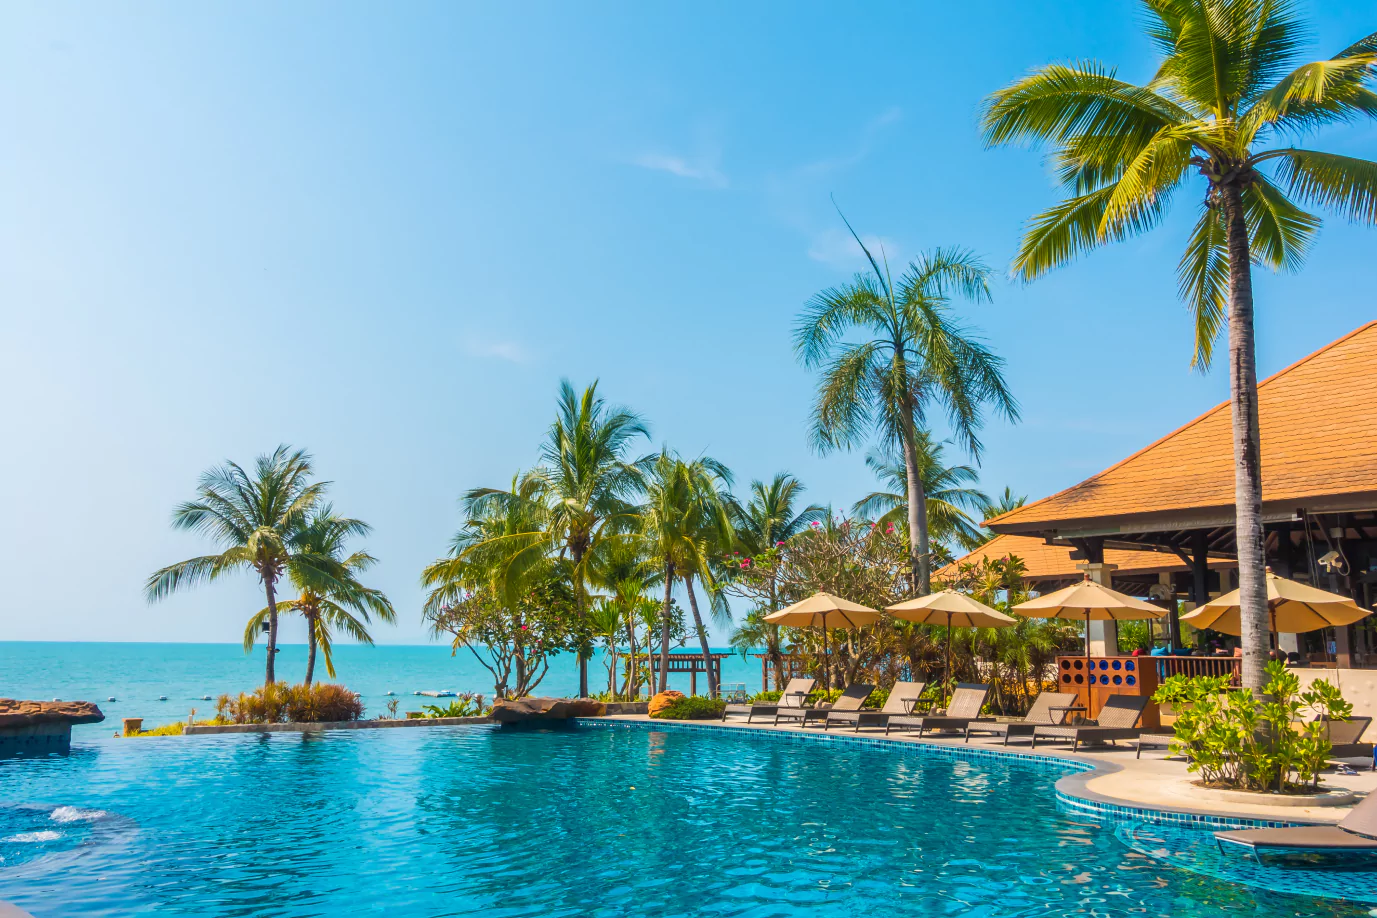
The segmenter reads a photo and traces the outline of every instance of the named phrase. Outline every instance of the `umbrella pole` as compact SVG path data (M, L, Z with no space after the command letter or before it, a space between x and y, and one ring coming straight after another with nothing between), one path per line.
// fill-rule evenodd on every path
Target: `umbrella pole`
M826 623L824 614L822 630L823 646L823 684L825 692L830 692L830 672L828 646L828 639Z
M946 642L944 668L943 693L944 701L946 697L947 687L950 676L951 652L951 613L947 612Z

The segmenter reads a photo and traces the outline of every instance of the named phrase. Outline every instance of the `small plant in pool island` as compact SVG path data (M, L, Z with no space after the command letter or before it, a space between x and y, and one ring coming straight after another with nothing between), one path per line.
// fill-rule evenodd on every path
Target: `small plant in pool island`
M1176 713L1171 753L1190 757L1189 771L1200 774L1204 783L1215 787L1284 792L1317 788L1331 750L1326 721L1344 721L1352 714L1352 706L1330 682L1318 679L1302 691L1298 676L1278 661L1269 662L1264 670L1268 680L1261 700L1245 689L1229 691L1227 677L1170 677L1160 685L1152 699L1159 704L1170 704ZM1312 718L1307 722L1297 724L1306 713Z
M364 707L358 695L341 685L321 683L295 685L279 682L263 686L251 693L242 693L236 697L222 694L217 704L217 722L239 724L288 723L327 723L359 720L363 716Z

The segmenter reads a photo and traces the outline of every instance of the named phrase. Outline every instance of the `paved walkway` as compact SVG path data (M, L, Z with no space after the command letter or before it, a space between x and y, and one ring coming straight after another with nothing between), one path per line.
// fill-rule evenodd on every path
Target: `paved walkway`
M1007 751L1012 755L1030 752L1034 754L1096 764L1099 770L1062 779L1058 789L1069 795L1121 805L1184 813L1293 822L1334 823L1347 814L1351 806L1269 806L1266 795L1246 795L1246 801L1237 802L1238 792L1229 793L1230 800L1221 800L1218 793L1193 786L1194 776L1187 772L1185 762L1166 759L1166 749L1145 750L1141 759L1135 758L1133 746L1124 743L1095 752L1071 753L1066 745L1040 745L1033 751L1025 739L1003 747L998 739L972 738L970 747ZM1377 789L1377 774L1363 766L1355 776L1326 772L1322 785L1333 791L1351 791L1360 796ZM696 724L731 729L799 732L798 724L774 726L766 722L747 723L738 717L727 721L692 721ZM943 738L893 733L888 738L897 742L952 746L965 746L964 737ZM853 735L850 729L835 729L826 732L819 727L809 727L807 733L822 735ZM608 719L663 723L642 715L624 715ZM868 730L861 735L883 736L882 731Z

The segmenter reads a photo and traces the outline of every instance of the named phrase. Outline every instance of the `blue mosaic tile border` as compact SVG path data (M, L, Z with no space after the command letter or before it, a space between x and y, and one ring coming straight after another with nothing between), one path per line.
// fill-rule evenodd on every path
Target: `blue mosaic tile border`
M1302 824L1288 821L1217 815L1201 813L1173 812L1104 802L1076 797L1059 790L1055 793L1059 809L1081 815L1086 815L1114 823L1132 822L1181 826L1212 831L1259 828L1284 828Z
M598 718L580 718L577 722L580 727L713 732L719 735L730 733L753 741L795 743L839 742L867 746L889 752L927 755L953 760L998 762L1004 764L1015 762L1044 770L1068 774L1095 771L1096 765L1041 755L976 747L919 743L851 733L805 733L801 731L780 731L679 721L628 721Z
M840 733L805 733L801 731L778 731L679 721L648 722L598 718L581 718L576 722L580 727L711 732L721 735L729 732L752 741L794 743L840 742L867 746L889 752L929 755L950 760L1015 762L1048 771L1060 772L1068 777L1098 770L1095 764L1001 749L908 742L880 737ZM1213 831L1229 829L1285 827L1301 823L1283 821L1163 810L1112 803L1079 797L1057 789L1056 802L1063 811L1116 823L1132 822L1175 825Z

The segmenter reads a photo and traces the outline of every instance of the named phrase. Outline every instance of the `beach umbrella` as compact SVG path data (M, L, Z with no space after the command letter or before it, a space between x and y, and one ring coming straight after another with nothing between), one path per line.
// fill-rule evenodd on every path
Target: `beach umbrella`
M1372 614L1358 606L1353 599L1276 575L1269 569L1266 573L1267 598L1272 633L1299 633L1318 630L1332 626L1345 626ZM1241 635L1240 590L1235 590L1208 602L1179 619L1197 628L1207 628L1233 635Z
M765 616L764 621L773 624L794 627L814 627L822 629L824 669L824 688L830 688L827 665L828 651L827 628L843 628L852 629L878 622L883 618L882 614L866 606L823 592L819 592L804 600Z
M929 624L944 624L946 628L946 643L944 659L944 682L950 675L950 658L951 628L956 627L1008 627L1016 624L1016 620L976 600L967 594L948 589L889 606L885 610L895 617L906 621Z
M1089 621L1122 620L1140 620L1157 618L1167 614L1165 609L1115 591L1087 578L1082 581L1052 593L1037 597L1013 607L1012 612L1028 617L1068 619L1084 621L1086 630L1086 658L1090 656Z

